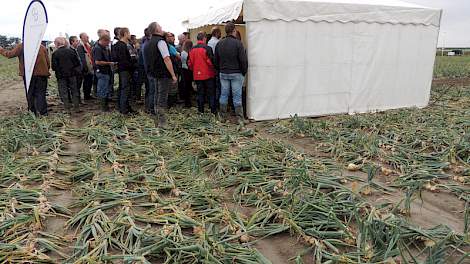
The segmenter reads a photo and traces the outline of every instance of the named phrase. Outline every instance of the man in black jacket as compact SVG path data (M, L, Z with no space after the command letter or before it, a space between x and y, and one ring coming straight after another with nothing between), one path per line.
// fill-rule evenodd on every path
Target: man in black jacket
M129 51L128 46L130 39L130 33L128 28L120 28L119 32L120 38L117 43L113 45L112 51L113 55L113 59L117 64L118 68L117 71L119 75L119 109L120 113L126 115L133 112L130 106L131 86L131 80L132 74L134 70L134 63L132 59Z
M66 43L66 38L60 37L55 39L55 45L57 49L52 55L52 69L55 73L58 81L59 94L61 98L64 103L66 111L70 113L71 107L70 100L73 104L73 109L76 113L80 112L79 106L80 100L80 94L77 85L77 77L81 71L81 65L78 57L76 53L71 49L67 48Z
M215 58L216 68L220 74L221 89L220 104L220 118L222 122L226 122L228 98L231 90L233 97L233 102L240 126L245 124L245 123L242 99L243 84L248 68L248 61L246 52L242 42L237 39L237 31L234 23L230 22L225 26L227 37L219 42L216 47Z
M144 52L145 62L147 69L150 89L155 89L155 98L154 96L156 113L155 126L165 129L167 124L166 117L166 110L168 106L168 97L170 85L172 82L174 86L177 82L177 78L174 71L167 42L163 36L163 31L161 27L157 22L154 22L149 25L148 29L152 36L152 37L146 45Z

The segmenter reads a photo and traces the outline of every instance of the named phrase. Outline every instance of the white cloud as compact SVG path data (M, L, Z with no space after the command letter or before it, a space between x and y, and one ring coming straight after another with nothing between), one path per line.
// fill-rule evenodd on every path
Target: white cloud
M117 26L128 26L132 33L139 36L143 34L144 29L151 21L158 21L167 31L171 31L177 34L185 30L180 23L187 18L205 12L212 6L218 5L222 2L229 2L234 0L171 0L167 1L147 0L76 0L72 1L66 0L43 0L48 10L50 21L46 35L47 39L52 39L60 34L66 34L75 35L86 31L92 38L96 38L96 29L101 28L106 28L110 30ZM444 42L448 46L470 46L470 8L470 0L408 0L407 1L427 6L444 9L444 15L442 23L440 45ZM20 36L24 16L29 0L15 0L8 2L8 12L3 11L0 20L2 26L0 34L6 34L10 36Z

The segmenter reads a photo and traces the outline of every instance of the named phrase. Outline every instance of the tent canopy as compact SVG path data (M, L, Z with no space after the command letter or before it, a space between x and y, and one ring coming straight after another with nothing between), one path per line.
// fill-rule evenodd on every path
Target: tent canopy
M363 113L410 107L425 107L429 102L435 56L441 16L441 10L428 8L395 0L238 0L227 6L213 9L205 15L186 21L186 26L193 31L234 20L245 21L247 50L249 65L247 77L247 116L257 121L291 117L295 115L302 116L317 116L347 113Z
M299 21L303 22L307 21L322 22L360 23L399 24L431 25L440 27L441 10L429 8L397 0L384 0L380 1L368 0L239 0L224 6L212 9L206 14L193 18L188 19L184 24L190 29L197 28L209 25L214 25L237 19L243 11L244 21L276 20L291 21Z

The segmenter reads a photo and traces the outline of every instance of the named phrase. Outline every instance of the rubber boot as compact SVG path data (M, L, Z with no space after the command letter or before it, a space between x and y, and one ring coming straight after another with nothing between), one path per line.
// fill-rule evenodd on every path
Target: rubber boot
M227 121L227 105L220 105L219 120L222 123L226 123Z
M158 128L165 129L167 128L166 111L164 108L157 108L157 111L155 119L155 126Z
M100 102L101 106L102 113L103 112L109 112L109 110L108 99L106 98L102 98Z
M236 117L237 115L239 125L243 127L247 124L249 123L245 120L244 115L244 111L243 107L236 107L235 109Z

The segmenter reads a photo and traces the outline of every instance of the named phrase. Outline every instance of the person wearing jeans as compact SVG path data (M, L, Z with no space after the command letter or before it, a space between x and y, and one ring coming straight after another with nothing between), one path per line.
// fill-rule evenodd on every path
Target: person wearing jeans
M188 65L189 69L191 69L193 73L193 77L196 82L197 86L198 102L198 110L200 113L204 113L204 109L205 99L208 95L209 99L209 103L212 113L216 114L217 110L216 101L215 74L215 70L214 66L212 49L206 45L206 35L203 31L197 34L197 45L193 47L189 54Z
M96 73L97 85L97 97L101 99L102 103L102 108L103 112L109 111L108 104L108 99L107 101L108 96L110 79L110 75L98 72ZM102 102L104 101L105 103Z
M155 103L155 110L156 114L155 123L156 127L164 129L167 127L166 112L168 105L168 97L170 85L175 85L177 82L177 78L174 71L172 62L170 57L169 46L164 37L162 27L157 22L153 22L149 25L148 30L152 35L151 39L148 42L145 47L144 52L145 63L149 77L149 82L154 83L153 79L157 80L156 84L154 101Z
M232 96L233 104L236 110L236 114L240 117L239 112L237 112L237 107L243 114L243 102L242 98L243 86L245 78L242 73L238 73L228 74L220 73L221 89L220 105L224 105L223 109L227 109L228 99L229 101L230 92L232 92Z
M101 102L101 108L103 112L109 111L108 101L110 96L110 90L111 68L114 64L111 60L111 55L109 51L108 46L111 40L108 34L102 34L98 42L95 46L93 50L93 56L97 81L97 96Z
M227 117L227 110L228 100L231 90L233 97L233 102L238 120L239 124L243 126L245 123L244 112L242 100L243 87L244 79L248 69L248 61L246 52L242 42L237 37L237 31L234 23L230 22L226 24L225 29L227 37L219 42L216 47L215 60L216 68L220 74L221 94L219 102L220 104L220 118L222 122L225 122Z

